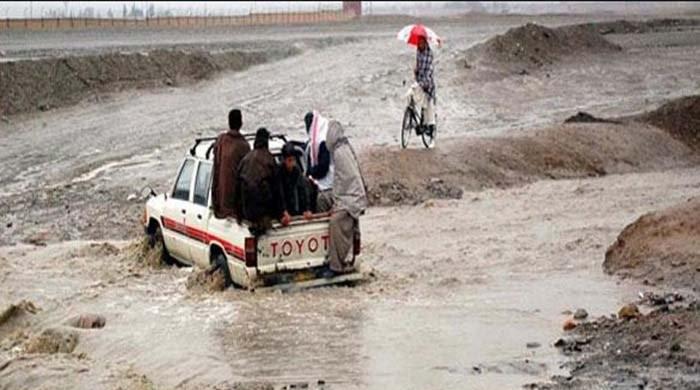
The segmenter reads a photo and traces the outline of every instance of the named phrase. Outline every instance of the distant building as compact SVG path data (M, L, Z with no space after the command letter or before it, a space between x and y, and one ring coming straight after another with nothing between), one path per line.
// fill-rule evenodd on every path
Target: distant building
M355 16L361 16L362 14L362 1L343 1L343 12L346 13L351 13Z

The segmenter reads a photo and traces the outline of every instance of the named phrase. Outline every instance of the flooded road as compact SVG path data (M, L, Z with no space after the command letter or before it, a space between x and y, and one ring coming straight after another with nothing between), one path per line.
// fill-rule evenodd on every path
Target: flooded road
M194 137L215 134L226 126L226 113L234 106L244 110L244 131L251 132L260 126L300 139L304 138L302 117L313 108L342 122L359 151L375 145L398 148L400 119L405 106L403 82L408 76L415 53L393 37L393 24L372 26L350 25L340 31L348 36L348 43L319 48L307 47L302 54L235 73L223 73L210 80L186 87L127 91L75 106L0 121L0 183L0 211L3 216L0 226L13 222L12 229L0 229L0 244L17 242L48 230L59 230L58 240L125 238L133 236L124 223L117 228L103 223L100 216L112 213L115 205L128 209L131 216L139 213L140 204L126 201L130 194L138 194L147 183L161 191L171 184L173 174ZM563 61L548 75L511 76L498 80L483 80L459 62L465 49L513 26L532 20L553 25L583 21L573 17L522 17L462 23L457 20L436 21L435 29L450 38L449 44L435 53L440 117L440 143L452 137L517 134L525 129L559 122L583 109L598 115L624 115L646 110L665 100L696 92L700 86L696 76L700 71L699 52L700 32L651 34L645 39L613 35L605 36L625 47L622 53ZM63 212L66 203L74 204L69 216ZM36 148L37 138L52 148ZM45 188L47 193L37 194L35 188ZM366 36L369 27L375 34Z
M238 314L243 320L220 332L234 372L248 379L267 379L278 383L315 382L320 378L341 388L518 388L525 383L542 381L559 372L561 357L551 344L562 335L561 325L568 316L561 313L585 307L592 319L615 311L620 305L633 299L645 288L629 283L623 284L599 271L604 253L621 228L642 213L681 200L690 188L700 188L700 177L693 169L664 174L628 175L599 179L537 183L523 188L468 194L460 201L430 201L422 206L374 209L363 221L367 260L380 276L375 282L353 289L332 289L266 297L242 306ZM528 349L526 343L540 343L540 348ZM400 232L390 227L401 226Z
M27 330L53 326L78 313L97 312L108 318L105 329L82 331L76 353L86 353L87 358L57 357L31 374L33 384L67 381L76 388L91 388L89 383L128 378L134 371L163 388L189 388L235 383L270 383L276 388L306 382L312 389L322 380L325 388L515 388L556 375L563 358L550 345L561 336L565 310L587 309L592 318L605 315L634 298L643 287L605 277L600 268L606 247L613 242L619 230L642 213L684 200L688 193L700 190L700 176L695 168L658 173L632 174L585 180L542 181L520 188L467 193L463 200L431 201L413 207L373 208L363 220L365 266L374 270L376 279L354 288L326 288L287 294L234 291L205 293L185 288L191 268L150 269L122 257L134 244L114 241L115 254L110 245L70 242L43 247L15 246L1 248L0 296L5 303L29 298L43 310L33 317ZM22 359L0 373L0 382L11 388L28 388ZM539 343L539 348L527 348L526 343Z

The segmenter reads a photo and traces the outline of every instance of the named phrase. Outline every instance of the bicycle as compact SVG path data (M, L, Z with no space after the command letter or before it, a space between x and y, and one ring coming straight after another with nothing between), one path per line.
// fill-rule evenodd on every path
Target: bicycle
M421 107L420 113L418 113L413 96L411 96L409 103L405 109L402 123L401 140L401 145L404 150L407 146L409 137L414 130L417 136L421 136L423 144L427 148L434 148L437 131L437 116L434 128L431 133L428 127L424 122L424 108Z

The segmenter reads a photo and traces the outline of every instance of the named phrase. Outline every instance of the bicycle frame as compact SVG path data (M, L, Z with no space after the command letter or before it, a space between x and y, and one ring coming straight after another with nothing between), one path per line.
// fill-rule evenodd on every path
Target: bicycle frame
M408 107L410 108L412 119L416 124L416 126L414 129L416 135L419 135L418 130L419 126L424 126L423 121L422 109L420 115L417 111L416 108L416 104L412 96L411 95Z

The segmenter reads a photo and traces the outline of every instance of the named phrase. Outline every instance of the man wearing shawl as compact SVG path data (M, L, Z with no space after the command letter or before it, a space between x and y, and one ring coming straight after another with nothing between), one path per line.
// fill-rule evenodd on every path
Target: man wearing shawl
M306 113L304 120L306 129L309 139L306 152L307 156L307 174L316 185L318 189L317 204L317 212L326 212L330 210L332 206L332 192L334 172L334 168L327 145L326 140L328 131L329 121L315 111Z
M249 221L251 233L256 236L264 234L272 225L272 220L280 220L284 226L290 222L290 216L284 210L281 192L277 178L277 166L274 158L269 149L269 132L264 128L259 128L256 133L254 144L254 149L243 158L239 165L234 203L236 207L236 216L239 224L244 220Z
M334 201L329 230L330 234L330 240L328 253L329 271L325 277L330 277L336 274L354 271L354 258L351 252L355 235L360 235L359 224L359 218L364 212L368 203L365 184L356 154L345 135L342 127L338 121L330 121L326 141L334 169L332 194Z
M250 147L248 143L240 132L242 124L241 110L235 109L229 112L228 123L229 121L229 130L219 135L214 145L213 171L212 188L211 190L213 211L216 218L236 218L234 202L234 195L236 191L236 179L239 163L250 150Z

